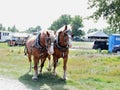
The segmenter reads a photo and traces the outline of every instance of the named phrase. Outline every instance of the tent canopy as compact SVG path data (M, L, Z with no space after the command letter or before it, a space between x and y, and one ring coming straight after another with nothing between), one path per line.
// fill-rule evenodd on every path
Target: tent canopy
M109 36L102 31L97 31L92 33L91 33L86 36L89 38L96 38L107 39L108 37Z

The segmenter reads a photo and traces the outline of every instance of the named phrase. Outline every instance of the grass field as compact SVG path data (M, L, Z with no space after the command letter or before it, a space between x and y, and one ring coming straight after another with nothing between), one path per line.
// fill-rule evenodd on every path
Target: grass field
M67 71L67 74L68 80L65 81L61 79L63 75L63 68L62 59L59 60L59 64L56 71L57 71L57 76L53 76L52 73L53 72L49 72L46 70L48 61L45 62L45 65L43 69L43 74L40 76L38 81L34 81L30 78L32 78L33 69L32 72L28 73L27 72L29 68L29 63L26 55L25 57L23 51L24 47L20 46L12 47L7 46L7 44L5 43L0 43L0 76L4 76L5 77L19 80L22 83L29 89L34 90L41 90L39 89L46 90L120 90L120 56L116 54L111 54L106 52L108 51L104 51L101 53L97 52L99 51L93 50L91 48L91 43L83 42L73 42L73 47L80 47L76 49L70 49Z

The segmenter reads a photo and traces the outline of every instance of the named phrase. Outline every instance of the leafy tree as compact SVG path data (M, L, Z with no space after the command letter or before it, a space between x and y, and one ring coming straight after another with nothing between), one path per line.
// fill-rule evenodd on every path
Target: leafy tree
M57 30L62 27L62 26L67 25L71 23L71 19L72 20L70 15L65 15L67 14L63 15L55 21L54 21L50 27L49 28L49 29L57 31L55 30Z
M1 29L4 31L6 31L6 28L4 27Z
M87 35L88 34L99 30L95 28L94 29L90 29L87 31Z
M76 16L73 18L72 19L71 26L72 24L72 30L74 34L74 36L82 36L86 33L81 29L83 26L82 21L83 23L82 17L81 17L77 15L78 16Z
M41 28L40 26L35 26L37 27L31 27L27 30L25 32L27 33L31 33L38 32L42 29Z
M0 31L5 31L6 30L5 26L4 28L2 24L0 24Z
M12 28L8 27L8 31L11 31L11 29Z
M55 30L57 30L63 26L66 25L71 24L72 26L73 32L75 36L81 36L85 34L85 32L79 28L83 27L82 21L83 23L82 18L83 17L77 16L76 16L72 18L70 17L72 16L68 15L64 14L66 15L62 15L60 18L53 22L53 23L49 29L57 31Z
M35 28L36 32L41 30L41 27L40 26L36 26Z
M4 29L3 28L2 24L0 24L0 30Z
M115 33L117 32L114 30L111 29L113 28L107 27L105 28L103 28L103 31L107 34L109 35ZM118 31L117 33L119 33Z
M13 32L18 32L20 31L16 28L15 24L13 27L8 27L8 31Z
M97 20L101 17L105 17L103 18L106 19L110 25L110 28L116 32L120 31L120 0L89 0L88 5L89 3L89 9L94 8L96 8L96 11L93 13L94 14L89 17L92 18L95 20Z

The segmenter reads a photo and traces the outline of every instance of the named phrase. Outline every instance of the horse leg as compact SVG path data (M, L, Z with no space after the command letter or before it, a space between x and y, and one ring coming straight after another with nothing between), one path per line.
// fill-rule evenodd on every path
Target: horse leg
M44 63L46 59L47 58L41 58L40 72L39 75L43 74L42 73L42 69L44 65Z
M28 73L31 72L31 60L32 62L31 58L31 54L28 54L28 58L30 63L30 65Z
M37 74L38 76L38 67L39 59L35 57L34 58L34 73L32 79L34 80L38 80Z
M58 58L54 57L53 58L54 61L53 62L54 69L53 67L53 75L57 76L56 75L56 70L55 72L58 60Z
M51 71L51 61L50 63L51 59L50 55L48 55L48 66L47 70L50 71Z
M25 45L24 51L24 55L27 55L27 47Z
M68 57L67 59L67 57L62 59L64 60L63 63L63 71L64 69L63 79L66 80L67 79L66 76L67 64Z

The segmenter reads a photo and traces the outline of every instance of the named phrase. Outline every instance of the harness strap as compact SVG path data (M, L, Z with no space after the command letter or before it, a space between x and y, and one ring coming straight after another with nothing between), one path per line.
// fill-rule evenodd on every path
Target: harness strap
M58 41L59 40L55 40L55 45L60 51L64 51L68 49L69 48L68 44L67 46L61 46Z
M41 33L39 33L35 41L32 46L33 47L35 47L41 50L42 51L47 51L46 47L42 46L40 43L40 37Z

